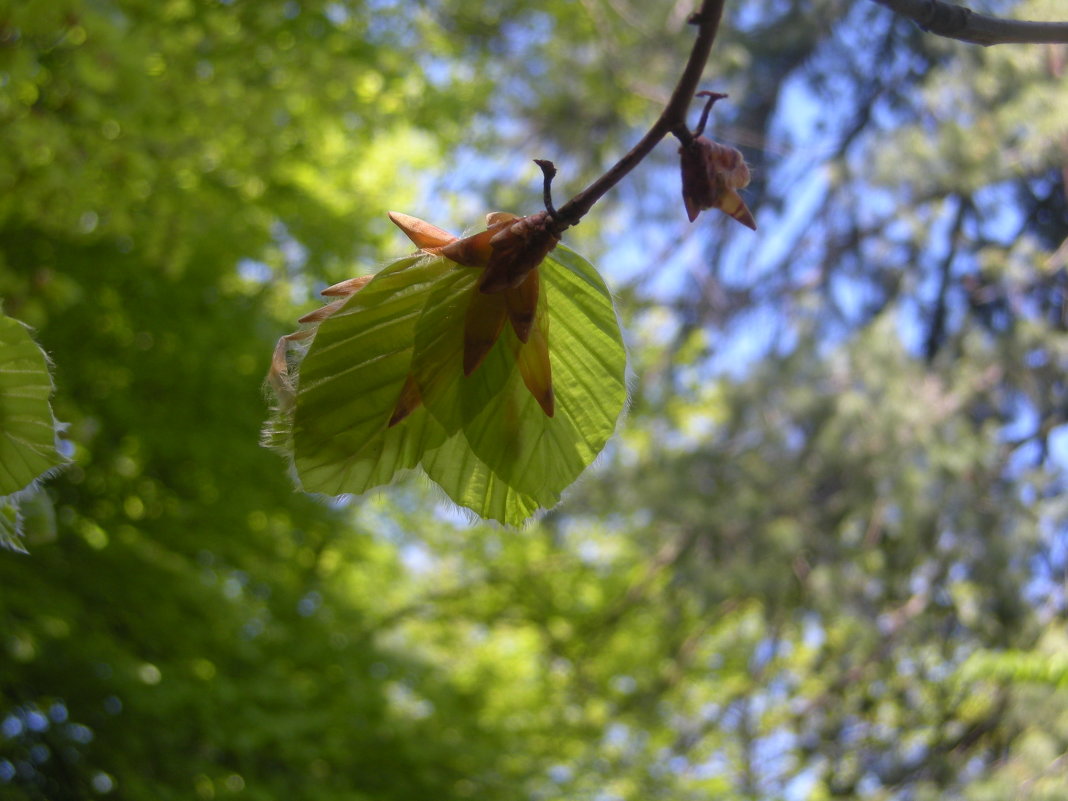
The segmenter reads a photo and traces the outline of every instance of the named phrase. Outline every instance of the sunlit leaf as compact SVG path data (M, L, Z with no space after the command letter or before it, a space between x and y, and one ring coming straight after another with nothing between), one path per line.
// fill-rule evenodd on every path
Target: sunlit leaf
M11 318L0 315L0 496L10 495L26 488L43 475L65 463L65 459L55 450L56 425L49 402L53 387L45 354L33 341L26 326Z
M448 438L443 444L424 455L421 464L426 473L455 503L468 509L483 518L496 520L511 525L518 525L533 516L542 506L536 499L515 489L504 481L474 453L462 430Z
M433 281L453 266L441 257L415 256L394 263L353 296L337 312L320 323L305 357L300 362L296 405L292 413L291 444L296 472L304 490L329 494L360 493L390 481L397 471L416 466L423 452L445 439L440 427L426 425L426 413L415 410L394 426L389 425L405 388L411 362L414 327Z
M611 300L604 283L590 265L562 246L540 265L542 300L548 316L548 345L556 412L550 417L527 385L519 365L526 359L536 363L537 356L524 354L526 348L535 353L546 344L540 336L521 344L512 327L506 327L481 366L469 376L463 377L463 332L455 323L478 290L479 270L461 269L443 277L434 288L417 328L414 369L427 409L451 435L462 429L473 451L503 482L549 507L594 459L612 434L625 401L625 353Z
M440 254L424 254L399 260L348 296L302 318L309 328L282 339L272 370L273 384L281 388L280 410L267 429L267 443L291 452L297 478L304 490L328 494L363 493L418 465L457 503L484 517L516 525L559 500L560 494L594 460L612 433L625 401L625 353L608 289L590 265L568 250L529 272L527 294L514 289L523 324L506 325L509 311L505 295L480 292L481 268L464 266Z

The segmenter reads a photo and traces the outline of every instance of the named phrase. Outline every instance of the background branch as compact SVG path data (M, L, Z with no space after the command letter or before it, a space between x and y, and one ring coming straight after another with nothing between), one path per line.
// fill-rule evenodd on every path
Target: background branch
M965 7L937 0L873 0L878 3L905 17L912 19L922 30L945 37L986 46L1005 43L1068 43L1068 22L1038 22L1002 19L976 13Z

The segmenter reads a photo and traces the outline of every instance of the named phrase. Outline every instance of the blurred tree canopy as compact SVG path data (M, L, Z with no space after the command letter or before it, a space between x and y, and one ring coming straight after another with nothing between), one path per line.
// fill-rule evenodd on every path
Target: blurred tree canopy
M529 213L541 204L535 156L557 161L557 193L576 190L619 156L662 108L690 44L689 3L600 0L502 3L280 0L8 0L0 3L0 291L5 313L29 324L54 363L54 405L74 460L25 511L29 556L0 550L0 797L18 799L700 799L1061 799L1068 795L1068 657L1065 468L1068 463L1068 201L1068 53L1063 46L974 47L929 36L876 4L820 0L731 1L705 80L730 95L713 116L716 137L744 149L756 176L747 197L761 232L683 214L673 147L665 144L567 239L608 273L630 339L631 411L608 452L558 509L522 532L470 523L418 484L333 505L294 493L279 459L256 444L265 409L260 387L273 343L324 287L408 249L384 217L394 207L460 230L489 207ZM976 11L1052 20L1064 9L1049 0L975 2Z

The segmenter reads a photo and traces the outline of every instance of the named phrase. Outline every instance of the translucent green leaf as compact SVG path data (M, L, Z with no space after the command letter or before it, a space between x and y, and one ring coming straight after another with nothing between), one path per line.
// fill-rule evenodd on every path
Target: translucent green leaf
M26 326L11 318L0 315L0 497L23 491L45 474L66 462L55 449L56 425L49 402L53 388L46 356L32 339Z
M534 497L520 492L501 479L474 452L462 430L448 438L442 445L427 452L420 461L426 473L455 503L472 511L483 518L496 520L511 525L518 525L532 517L542 506Z
M297 399L292 419L292 444L295 469L305 490L329 494L360 493L390 481L399 470L415 467L424 451L444 441L445 433L439 426L429 424L424 410L417 410L400 424L388 426L410 369L415 326L434 281L454 265L442 257L417 256L396 261L350 298L342 308L320 324L305 357L299 365Z
M463 377L463 312L477 288L478 270L460 269L443 277L433 290L417 327L414 370L428 410L450 434L462 429L475 456L487 465L499 480L544 506L554 505L561 494L595 458L612 434L625 401L625 352L610 295L599 275L585 260L561 246L540 266L543 300L547 307L549 322L548 340L556 402L555 416L547 416L521 380L515 357L520 344L509 325L480 367L467 377Z
M541 265L542 291L538 315L543 334L546 326L556 399L555 416L549 417L525 385L517 363L524 347L508 325L483 362L469 377L463 371L464 323L480 272L440 257L418 256L395 262L319 324L305 354L294 363L296 402L269 425L267 440L291 449L296 475L305 490L329 494L360 493L389 482L400 472L420 465L453 501L483 517L515 525L557 502L561 493L594 459L611 435L625 401L625 354L612 303L603 282L589 264L565 249Z
M529 517L540 507L536 501L503 484L472 452L462 432L450 437L442 426L420 406L396 426L388 425L410 367L417 318L434 282L460 268L444 258L423 256L405 259L392 264L319 326L305 356L297 365L299 386L296 406L289 419L268 426L268 439L273 446L285 442L294 452L294 467L303 489L326 494L361 493L390 482L398 472L417 466L421 460L426 471L454 501L489 519L520 521Z

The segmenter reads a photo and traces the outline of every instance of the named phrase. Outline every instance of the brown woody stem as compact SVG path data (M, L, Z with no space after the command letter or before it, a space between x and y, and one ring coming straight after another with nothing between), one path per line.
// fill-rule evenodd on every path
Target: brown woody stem
M551 216L557 221L557 235L567 228L577 224L593 205L643 160L668 133L675 131L685 131L685 136L690 136L686 124L686 113L693 99L719 27L725 0L703 0L699 11L690 17L689 22L698 27L697 37L684 70L665 108L651 128L634 147L604 174L572 198Z
M939 0L873 0L897 13L913 20L922 30L945 37L985 46L1007 43L1068 43L1068 22L1040 22L998 18L976 13L965 7Z

